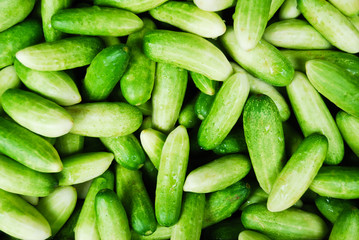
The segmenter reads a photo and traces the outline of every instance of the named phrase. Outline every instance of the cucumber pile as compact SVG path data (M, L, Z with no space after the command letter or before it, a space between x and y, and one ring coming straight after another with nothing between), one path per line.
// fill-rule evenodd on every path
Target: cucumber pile
M357 240L359 236L359 0L67 0L0 0L0 240L55 240L308 240Z

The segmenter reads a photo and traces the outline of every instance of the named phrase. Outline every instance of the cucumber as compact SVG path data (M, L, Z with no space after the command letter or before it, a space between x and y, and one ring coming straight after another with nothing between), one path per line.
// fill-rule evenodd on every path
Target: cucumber
M219 223L207 228L202 231L202 235L203 239L210 240L230 240L237 239L240 232L244 230L244 228L241 222L241 219L237 217L238 218L232 218L224 220Z
M347 16L354 16L359 14L359 2L355 0L348 0L344 1L336 0L330 0L328 1L344 14Z
M146 129L151 128L153 127L153 123L152 118L151 116L148 116L144 118L141 126L138 130L139 131L145 130Z
M238 120L243 108L249 92L249 86L247 76L243 73L236 73L226 80L218 92L208 115L204 120L201 125L198 132L198 143L203 149L208 150L214 149L216 147L224 140Z
M261 79L266 82L275 86L285 86L289 84L292 80L294 74L294 70L290 62L282 55L280 51L270 44L263 39L259 41L255 48L250 51L248 51L241 49L235 35L233 28L228 28L226 32L220 39L225 48L230 56L237 62L245 69L254 76Z
M58 137L67 134L71 129L73 125L73 120L69 113L64 109L55 103L40 96L34 93L18 89L8 89L1 97L3 110L19 124L37 134L47 137Z
M29 203L34 206L35 206L37 205L39 201L39 197L30 196L26 195L20 195L20 197L21 197Z
M147 116L151 116L153 111L152 107L152 103L150 100L146 102L136 106L142 113L143 115Z
M2 32L7 29L18 23L23 21L30 13L34 7L36 0L5 0L0 2L0 32Z
M359 31L359 15L352 17L349 18L349 19L356 29Z
M311 60L306 63L306 71L308 78L312 84L318 91L332 102L337 106L343 110L354 116L359 117L359 92L358 79L351 76L347 73L340 67L330 62L323 60Z
M115 7L129 10L130 11L136 13L140 13L145 12L154 8L169 0L95 0L94 3L95 5L99 5Z
M41 41L42 35L41 23L35 20L29 19L10 28L4 31L0 30L0 69L14 63L16 51L17 52L22 49L35 44ZM22 1L13 1L5 0L0 3L0 11L4 9L1 7L2 3L19 2L18 5ZM0 27L1 29L1 24L5 21L0 21ZM1 18L4 16L0 13ZM22 7L17 7L14 9L21 8ZM27 0L23 2L30 2ZM12 14L14 14L13 9L12 10Z
M295 19L288 19L290 20L285 20L274 23L267 27L263 35L263 38L274 46L279 47L293 49L328 49L332 47L332 45L316 30L307 22L303 20Z
M51 229L46 219L32 206L19 196L5 191L0 188L0 230L16 238L34 240L44 240L51 236Z
M118 37L108 36L101 36L101 40L102 39L106 46L107 47L113 46L116 45L120 45L121 43L119 38Z
M75 208L77 200L77 196L76 189L70 186L60 187L56 189L49 195L44 198L40 199L40 200L37 206L38 211L47 219L50 225L52 235L55 235L62 227L70 217Z
M267 95L256 95L249 98L244 109L243 118L243 125L245 138L247 145L249 154L257 180L262 189L267 193L270 192L277 177L282 169L285 152L285 146L283 128L279 113L274 102Z
M72 185L75 187L75 188L77 192L78 198L79 199L85 199L89 189L92 183L93 179L90 180L79 184Z
M279 19L283 20L288 19L293 19L298 17L301 13L298 8L297 1L298 0L285 0L280 9L279 14Z
M132 240L167 240L171 238L171 234L173 229L173 227L166 227L158 225L156 230L153 234L146 236L141 235L137 233L134 231L132 231Z
M239 0L237 2L235 12L233 16L234 21L233 24L235 36L237 40L238 45L244 50L248 51L254 48L258 43L262 37L267 24L271 4L271 0Z
M222 190L228 187L237 182L243 178L247 175L251 168L250 160L246 156L237 154L227 155L197 168L189 173L185 181L183 188L184 192L207 193Z
M195 111L195 103L197 98L195 97L192 101L186 104L182 109L179 115L178 122L181 126L182 125L187 128L194 128L197 124L199 121L199 120Z
M359 168L353 167L341 167L337 166L335 167L330 166L326 167L322 167L315 178L309 188L321 196L325 196L330 197L344 199L354 199L359 198L359 188L358 184L359 178Z
M142 146L147 155L153 164L156 168L157 169L159 169L160 162L162 150L164 144L166 139L166 135L158 131L151 128L150 128L142 130L140 137L140 138Z
M154 24L151 20L147 19L143 19L144 26L141 30L136 32L129 35L126 45L130 50L130 60L127 68L120 81L121 87L121 91L124 97L130 104L135 105L143 104L151 98L151 94L153 89L155 78L156 63L148 58L143 51L143 39L144 35L156 28Z
M322 239L326 236L328 229L325 222L317 215L294 208L290 208L281 212L271 212L266 208L265 203L260 203L258 204L254 204L249 206L244 209L241 218L242 218L242 222L245 228L250 230L254 230L264 234L273 239L283 240L310 239Z
M298 0L298 5L299 9L303 15L314 28L319 32L334 46L343 51L351 53L355 53L359 52L359 33L356 29L351 23L349 19L345 16L336 8L328 2L323 0Z
M133 230L142 235L151 235L157 229L157 224L153 207L149 196L145 187L142 179L141 172L137 170L133 171L120 166L121 165L116 165L116 191L118 196L120 200L124 206L131 226Z
M285 210L294 205L302 196L309 187L322 165L326 156L328 146L328 142L325 136L317 134L313 134L304 139L303 141L299 146L297 150L291 157L284 167L275 181L268 197L267 206L268 210L272 212L277 212Z
M124 136L104 138L100 138L101 142L112 152L114 153L116 162L124 167L129 169L136 170L142 167L146 159L145 154L137 138L132 134Z
M167 23L176 27L186 32L189 32L201 36L205 38L216 38L224 34L226 26L221 18L217 13L211 12L206 11L199 8L193 3L187 2L169 1L149 11L150 15L155 19L159 21Z
M332 223L334 224L340 215L343 211L344 210L350 208L354 206L350 202L346 200L338 199L327 197L323 197L319 196L319 197L315 199L315 203L318 209L321 213L324 216Z
M184 200L181 215L179 220L174 227L171 236L171 240L181 240L185 239L200 240L205 204L205 194L189 193L185 193Z
M63 159L63 170L57 174L57 178L60 186L64 186L77 184L85 182L97 177L104 173L110 166L114 157L113 153L101 152L94 152L92 153L85 153L73 155Z
M79 153L83 150L84 144L84 137L79 135L69 133L67 134L62 136L56 139L55 147L60 155L61 156L65 157L71 155Z
M236 0L194 0L194 3L201 9L206 11L215 12L219 11L235 6L236 2Z
M130 240L131 238L131 234L125 210L119 199L113 191L108 189L103 189L96 194L95 202L96 218L96 222L100 237L103 240L113 239Z
M282 5L285 0L272 0L271 3L268 19L268 20L272 18L277 11Z
M92 7L76 8L60 10L52 16L51 21L52 27L57 30L67 33L97 36L112 36L119 37L128 35L139 30L143 27L143 23L141 19L131 12L122 9L94 6Z
M162 151L159 171L157 179L155 203L155 212L158 223L163 226L172 226L179 220L180 215L184 182L187 168L189 155L189 137L186 128L182 126L179 126L169 134L164 144Z
M15 70L14 66L9 66L0 70L0 112L2 112L1 97L4 92L9 89L16 88L20 87L21 83L19 78L16 73Z
M10 121L0 117L0 152L5 155L34 170L41 172L60 172L63 166L59 156L56 150L51 144L41 137L18 125Z
M201 74L194 72L190 72L190 75L196 87L203 93L209 95L214 95L216 92L218 88L218 81L211 80L205 76Z
M122 136L130 134L137 130L140 126L142 122L142 113L137 108L125 103L117 102L102 102L98 103L92 103L80 104L68 107L66 109L70 114L75 122L70 132L76 134L92 137L111 137Z
M327 107L319 94L310 83L304 74L296 72L293 82L287 86L287 93L300 127L305 137L315 133L320 133L327 137L329 145L325 163L333 165L339 164L342 160L344 155L344 144L342 138L333 118Z
M174 66L174 65L162 63L158 63L156 73L155 86L152 95L152 100L153 110L152 119L154 127L159 130L164 132L168 132L173 129L178 118L184 98L187 86L188 74L186 70Z
M27 195L29 196L44 197L50 194L56 187L58 183L54 176L46 173L41 173L33 170L5 156L0 155L0 188L11 193Z
M247 146L245 141L244 130L241 128L236 128L235 126L235 128L231 130L231 131L221 143L220 145L213 149L213 152L217 154L218 155L224 155L236 153L244 153L248 151Z
M215 95L208 95L204 93L201 92L198 97L195 104L195 109L194 109L197 116L200 120L204 120L208 115L213 104L215 99Z
M340 240L338 239L354 240L357 238L359 231L359 211L358 209L353 207L352 209L348 209L343 211L338 218L333 227L331 233L329 237L329 240Z
M341 133L345 141L356 155L359 157L359 118L342 111L341 111L337 113L336 118L336 122Z
M283 122L283 128L285 143L286 153L288 157L292 156L299 146L303 140L303 137L301 133L300 133L287 122Z
M248 230L244 230L246 231L243 231L239 234L238 239L239 240L270 240L267 236L257 232Z
M100 38L94 37L79 36L77 37L72 37L49 43L43 43L25 48L16 53L16 58L24 65L29 68L40 71L57 71L70 69L84 66L90 64L94 57L101 51L104 45Z
M53 238L55 240L74 240L75 236L74 235L74 228L75 226L81 211L82 204L83 203L78 201L76 206L70 217L67 221L63 226Z
M226 80L232 72L232 67L223 53L215 46L212 43L205 39L190 33L170 31L168 30L155 30L145 35L144 40L144 53L151 59L157 62L165 62L187 70L196 72L204 75L210 79L220 81Z
M70 76L66 73L62 71L37 71L26 67L22 64L16 59L14 65L16 73L27 88L40 95L51 100L60 105L64 106L68 106L73 105L79 103L82 99L77 87L75 83Z

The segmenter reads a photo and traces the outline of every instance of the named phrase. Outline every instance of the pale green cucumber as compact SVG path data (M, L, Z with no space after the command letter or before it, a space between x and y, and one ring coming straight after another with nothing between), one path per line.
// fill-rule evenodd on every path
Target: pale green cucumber
M38 211L46 218L50 225L52 235L55 235L62 227L70 217L75 208L77 200L77 194L75 188L70 186L60 187L56 189L49 195L44 198L40 199L40 200L37 206Z
M179 220L173 228L171 236L171 240L183 240L187 239L196 240L200 240L203 219L205 207L205 194L190 193L186 193L184 197L183 205L181 215Z
M195 97L192 101L186 104L182 109L179 115L178 122L181 126L182 125L187 128L194 128L197 124L199 121L199 120L195 111L195 101L197 98Z
M223 81L227 79L232 72L232 68L224 54L217 47L207 40L205 39L190 33L170 31L168 30L155 30L145 35L144 40L144 53L151 59L157 62L163 62L173 64L178 67L184 68L184 69L202 74L212 80Z
M224 155L236 153L243 153L248 152L247 147L245 140L244 132L242 128L238 128L234 127L231 131L221 143L220 145L213 149L213 152L219 155Z
M224 34L226 26L221 18L217 13L211 12L206 11L199 8L194 4L189 2L169 1L149 11L152 17L157 20L163 22L170 24L184 31L199 35L205 38L216 38Z
M337 113L336 118L336 122L341 133L345 141L357 156L359 157L359 118L342 111L341 111Z
M51 229L46 219L32 206L19 196L5 191L0 188L0 230L16 238L32 240L45 240L51 236Z
M51 100L60 105L65 106L73 105L79 103L82 99L77 87L75 83L70 76L66 73L62 71L39 71L31 69L26 67L17 60L15 60L14 64L16 73L27 88Z
M285 0L280 9L279 14L279 18L282 20L289 19L293 19L298 17L301 13L298 8L297 0Z
M56 139L55 147L60 155L62 156L66 156L78 153L82 151L84 146L84 137L79 135L69 133L67 134L62 136Z
M152 102L153 110L152 119L154 127L159 130L165 132L171 131L174 127L179 115L184 98L187 86L188 74L186 70L174 66L174 65L162 63L158 63L157 66L155 84L154 89L152 95Z
M16 53L16 58L24 65L29 68L41 71L56 71L70 69L84 66L89 64L96 55L101 51L104 45L100 38L92 37L79 36L77 37L72 37L49 43L43 43L22 49Z
M126 9L132 12L137 13L145 12L154 8L169 0L96 0L93 2L97 5L109 6L114 7L125 9Z
M282 169L285 151L284 136L282 124L277 108L273 101L267 95L255 95L248 100L244 109L243 118L243 125L245 138L249 154L255 174L260 186L266 193L270 192L277 177Z
M0 32L2 32L7 29L18 23L23 21L30 13L34 7L36 1L34 0L4 0L0 2Z
M76 184L85 182L97 177L104 173L109 167L114 157L113 153L101 152L95 152L93 153L85 153L73 155L63 159L63 170L59 173L57 173L57 177L59 181L59 186L64 186Z
M144 150L151 161L156 168L157 169L159 169L160 162L162 150L164 144L166 139L166 135L158 131L151 128L150 128L142 130L140 136L141 144Z
M229 239L233 240L237 239L240 232L244 230L240 217L234 217L236 218L231 218L227 219L205 229L203 229L203 231L201 235L202 238L208 240L229 240Z
M355 53L359 52L359 33L356 29L351 23L349 19L345 16L336 8L328 2L324 0L298 0L298 6L303 15L314 28L319 32L334 46L338 48L343 51L351 53Z
M329 240L339 240L343 239L348 240L353 240L357 239L359 231L359 211L358 209L353 207L352 209L347 209L342 212L335 223L332 229L331 233L329 237Z
M158 223L163 226L172 226L179 220L182 201L183 187L188 163L189 153L189 139L187 131L185 127L179 126L169 134L164 144L162 151L159 172L158 171L155 202L155 212Z
M193 2L201 9L207 11L214 12L223 10L231 7L235 5L237 1L235 0L194 0Z
M294 205L302 196L308 188L321 167L326 156L328 145L327 139L323 135L315 134L307 137L303 141L299 146L297 150L291 157L282 170L275 181L268 197L267 206L268 210L272 212L277 212L285 210Z
M9 66L0 70L0 112L2 111L1 98L2 94L7 90L13 88L17 88L19 87L21 83L19 78L16 73L15 70L14 66Z
M318 209L324 217L325 216L331 223L335 223L337 219L343 211L344 210L353 207L352 203L346 200L338 199L327 197L323 197L319 196L319 197L315 199L315 203Z
M36 206L37 205L39 201L39 197L30 196L26 195L18 195L21 197L29 203L34 206Z
M270 8L271 0L238 0L236 5L236 9L233 18L234 20L233 25L235 36L237 40L238 45L244 50L248 51L254 48L258 43L262 37L267 24Z
M195 85L201 92L206 94L209 95L214 95L216 92L218 88L218 81L214 81L209 79L205 76L201 74L194 72L190 72L190 75Z
M325 163L333 165L339 164L342 160L344 155L344 144L337 126L330 112L319 94L310 83L304 74L296 72L293 82L289 85L287 87L288 96L300 127L305 137L315 133L320 133L327 137L329 145Z
M92 137L109 137L122 136L130 134L137 130L140 126L142 122L142 113L137 108L125 103L117 102L101 102L99 103L92 103L80 104L65 108L67 109L74 121L74 125L70 132L74 134L82 135Z
M277 11L282 5L285 0L272 0L271 2L270 9L269 13L268 20L272 18Z
M185 181L183 188L183 190L187 192L204 193L208 193L217 191L222 190L228 187L237 182L243 178L247 175L251 168L250 160L246 156L237 154L233 154L222 157L204 165L190 172Z
M312 84L321 94L327 98L337 106L343 110L354 116L359 117L359 90L358 79L345 72L344 69L330 62L323 60L311 60L306 63L306 71L308 78Z
M355 0L344 0L346 1L340 0L329 0L330 4L331 3L339 10L344 14L347 16L352 16L359 15L359 2Z
M239 233L238 240L270 240L270 238L265 235L254 231L246 230Z
M41 172L60 172L63 166L59 156L56 150L51 144L41 137L18 125L10 121L0 117L0 152L4 154L26 166L34 170Z
M228 28L225 34L221 37L221 41L227 51L232 58L237 62L245 69L254 76L259 78L266 82L275 86L285 86L289 84L292 80L294 74L294 70L289 60L282 55L280 51L270 44L264 40L260 40L254 49L247 51L241 49L235 35L233 28Z
M213 104L215 99L215 95L208 95L202 92L201 92L198 97L195 104L195 109L194 109L197 116L200 120L204 120L208 115Z
M236 73L226 80L218 92L208 115L202 123L198 132L198 144L203 148L207 150L213 149L221 143L229 133L239 118L249 93L249 86L246 74L242 73Z
M37 134L48 137L58 137L67 134L71 129L73 125L73 120L69 113L64 109L55 103L40 96L34 93L18 89L8 89L1 97L2 104L4 111L18 123L28 129Z

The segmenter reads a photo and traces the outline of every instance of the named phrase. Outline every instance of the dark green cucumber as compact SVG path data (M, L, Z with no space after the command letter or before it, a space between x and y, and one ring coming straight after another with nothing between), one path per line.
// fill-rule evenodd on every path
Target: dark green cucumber
M195 111L197 115L197 116L200 120L204 120L208 115L213 104L215 99L215 95L208 95L204 93L200 93L196 101L195 106Z
M244 228L241 222L241 219L237 217L238 218L233 218L227 219L218 223L207 228L202 231L202 238L208 240L230 240L237 239L240 232L244 230Z
M203 93L209 95L213 95L216 93L219 83L218 85L218 81L216 81L212 80L201 74L194 72L190 72L190 75L196 87Z
M347 209L342 212L335 222L328 240L339 240L343 239L348 240L354 240L358 238L359 228L359 211L357 208L353 207L354 208Z
M297 149L300 144L303 140L303 137L301 133L297 131L294 127L287 122L283 122L283 129L285 141L286 154L288 158L289 157L292 156Z
M22 21L28 16L34 7L36 0L5 0L0 2L0 32L1 32ZM26 35L25 33L24 36Z
M199 121L199 120L196 113L195 112L195 102L196 98L194 98L191 102L187 103L182 109L179 115L178 122L179 124L184 126L187 128L194 128L197 124Z
M353 205L350 201L341 199L337 199L328 197L322 197L320 196L315 199L315 203L318 209L321 213L324 216L332 223L334 224L339 216L343 211L344 210L353 207Z
M243 153L248 151L247 146L245 139L244 132L243 128L236 128L235 126L235 128L231 130L231 131L221 143L220 145L213 149L213 152L219 155L224 155L236 153Z

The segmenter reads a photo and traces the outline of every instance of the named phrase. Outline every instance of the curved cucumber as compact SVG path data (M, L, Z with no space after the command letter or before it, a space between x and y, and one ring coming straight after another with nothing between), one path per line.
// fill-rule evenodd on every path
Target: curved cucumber
M185 69L191 71L197 72L204 75L210 79L220 81L226 80L232 72L232 67L223 53L215 46L212 43L205 39L190 33L170 31L166 30L155 30L145 35L144 40L144 52L149 58L157 62L166 62Z
M84 146L84 136L69 133L56 139L55 147L60 155L63 156L73 155L82 151Z
M357 156L359 157L359 118L342 111L341 111L337 113L336 118L336 122L341 133L345 141Z
M342 212L335 223L332 229L331 233L329 237L329 240L337 240L344 239L349 240L353 239L353 240L357 238L359 230L359 211L358 209L353 207L352 209L347 209Z
M1 97L4 92L9 89L13 88L17 88L19 87L21 83L19 78L16 73L15 70L14 66L9 66L0 70L0 112L2 112Z
M297 0L285 0L280 9L279 14L279 19L283 20L288 19L293 19L298 17L301 13L298 8L297 5Z
M114 7L125 9L126 9L132 12L137 13L145 12L154 8L169 0L96 0L93 2L97 5L109 6Z
M213 95L216 93L218 86L218 81L211 80L209 79L205 76L201 74L194 72L190 72L190 75L196 87L203 93L209 95Z
M200 120L204 120L208 115L213 104L215 99L215 95L208 95L202 92L201 92L198 97L195 104L195 109L194 109L197 116Z
M327 197L323 197L319 196L319 197L315 199L315 203L318 209L324 217L325 216L331 223L335 223L337 219L343 211L343 210L351 208L353 206L350 202L346 200L338 199Z
M0 2L0 32L2 32L7 29L18 23L23 21L30 13L34 7L36 0L5 0Z
M166 139L166 135L158 131L151 128L150 128L142 130L140 136L141 144L144 150L151 161L156 168L157 169L159 169L160 161L162 150L164 144Z
M332 4L344 14L347 16L354 16L359 14L359 2L355 0L349 0L345 1L337 0L329 0Z
M210 11L215 12L223 10L231 7L236 5L237 0L194 0L194 3L201 9L202 9L206 11Z

